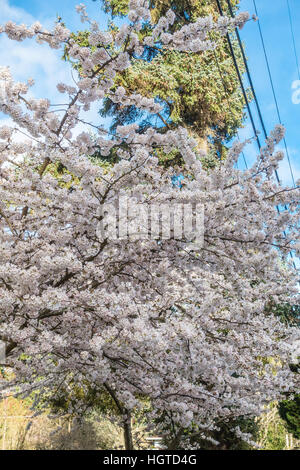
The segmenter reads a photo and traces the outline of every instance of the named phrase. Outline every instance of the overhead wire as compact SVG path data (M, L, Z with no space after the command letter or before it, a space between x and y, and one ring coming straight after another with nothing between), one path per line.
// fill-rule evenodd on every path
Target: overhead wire
M293 47L295 58L297 69L299 79L300 81L300 70L298 57L296 45L294 30L292 17L290 4L289 0L286 0L287 4L289 20L290 27L293 45Z
M261 41L268 72L270 82L273 96L276 108L278 119L280 124L282 125L281 114L280 114L278 102L275 90L274 83L269 62L268 55L267 55L265 43L263 34L259 18L258 17L258 11L256 3L256 0L253 0L254 7L257 18L257 22ZM295 188L295 180L291 163L290 157L286 140L284 136L283 140L287 158L292 179L293 185Z
M255 138L256 138L259 149L260 150L261 149L261 145L257 130L255 124L249 101L245 87L243 81L241 72L240 72L233 46L228 32L226 35L228 43L230 49L230 53L232 57L234 64L235 69L237 73L238 78L241 88L244 99L247 109L250 120L253 130ZM223 10L222 8L219 0L216 0L219 11L222 17L223 16L224 16Z
M267 53L263 34L260 22L258 15L258 9L256 4L256 0L253 0L254 10L255 8L255 13L257 17L258 28L264 54L265 61L267 66L268 73L272 91L275 104L278 118L280 124L282 125L281 114L280 114L278 102L275 90L274 83L272 75L268 57ZM295 180L292 167L286 140L284 136L283 140L287 158L292 179L293 185L296 188ZM294 256L291 250L290 255L293 261L293 265L296 270L296 266L294 260ZM283 234L286 236L286 233ZM227 0L227 2L229 1L231 0ZM298 65L298 58L297 63ZM289 10L290 13L290 7ZM289 8L289 3L288 6ZM285 208L286 210L286 205Z
M242 56L245 67L246 72L249 82L251 90L256 106L259 118L261 123L265 138L267 138L267 133L260 107L257 97L252 79L249 68L247 59L245 53L243 43L242 43L238 28L235 28L235 31ZM234 14L230 0L227 0L227 3L231 17L234 18Z
M229 92L224 79L220 66L215 49L213 49L213 52L219 75L222 83L225 94L226 102L227 100L228 109L230 109L230 106L228 98L229 94ZM242 155L246 170L247 168L248 170L248 165L245 156L244 151L242 151ZM239 140L241 140L239 138L238 131L236 134Z
M229 33L227 33L227 40L229 45L230 51L241 87L254 133L257 138L257 143L260 151L261 145L256 128L248 99L241 74L231 41ZM250 72L244 49L238 29L235 28L236 35L238 40L250 86L256 106L258 114L265 137L267 139L267 133L259 104ZM280 113L270 68L267 56L260 24L259 25L261 40L263 45L265 58L268 68L269 76L271 84L279 121L282 124ZM295 186L295 182L285 137L284 139L284 143L291 173L294 186ZM234 14L230 0L226 0L231 16L234 17ZM224 17L224 13L219 0L216 0L219 12ZM293 253L289 252L292 259L294 268L296 269ZM280 182L279 176L276 169L275 172L277 182ZM254 0L253 0L256 13L258 16L257 8ZM280 213L280 209L277 205L277 212ZM284 235L286 238L286 234L284 231ZM285 208L287 210L286 205Z

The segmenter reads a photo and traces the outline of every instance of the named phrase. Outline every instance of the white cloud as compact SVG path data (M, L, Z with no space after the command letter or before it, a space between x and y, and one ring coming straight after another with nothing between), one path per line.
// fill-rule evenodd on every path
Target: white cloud
M47 98L53 103L62 103L66 102L66 97L58 92L56 87L57 83L61 82L74 85L71 73L71 66L62 60L62 50L51 49L47 44L41 45L36 43L34 39L29 39L22 42L18 42L10 40L4 34L0 34L0 65L9 66L15 80L25 82L30 78L35 79L35 85L30 89L30 94L39 97ZM41 18L35 18L23 9L11 6L8 0L0 0L1 23L11 20L20 23L31 24L38 20L45 25ZM100 119L98 112L101 103L94 103L90 112L84 114L84 120L99 123L104 121ZM76 134L83 130L84 126L80 124L76 130ZM50 22L48 19L46 27L51 28ZM4 124L4 118L8 122L2 114L1 124Z
M8 0L0 0L1 20L1 22L5 22L9 20L17 22L28 23L32 22L33 19L32 16L23 9L18 7L12 6L10 5Z
M35 96L46 97L53 99L57 98L59 95L56 89L56 84L60 81L68 83L71 81L70 67L61 60L62 51L51 49L46 45L39 45L33 39L20 42L12 41L3 34L0 37L0 65L9 66L13 75L14 79L21 81L27 81L28 78L34 78L36 83L32 90ZM11 20L20 23L31 24L41 18L35 18L23 9L11 6L8 0L0 0L1 23Z
M57 92L56 84L61 81L67 83L71 82L70 66L61 60L61 51L52 50L46 45L40 45L30 40L21 43L12 41L5 37L0 37L0 44L1 51L0 61L0 65L8 65L15 80L24 81L26 82L28 78L32 78L36 81L32 91L35 96L46 97L52 100L56 98L61 99L61 95Z

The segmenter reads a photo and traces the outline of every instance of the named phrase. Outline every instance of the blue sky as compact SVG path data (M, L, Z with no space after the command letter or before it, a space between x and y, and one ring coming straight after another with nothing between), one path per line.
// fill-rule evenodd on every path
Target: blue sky
M50 99L52 103L60 103L62 95L57 91L56 86L58 82L73 84L69 65L61 60L62 51L51 49L46 45L41 45L30 39L22 42L12 41L0 34L0 66L9 65L15 80L25 81L29 78L34 78L35 84L31 91L35 97L45 97ZM49 1L43 0L0 0L0 24L10 20L20 23L30 24L38 20L47 28L52 28L57 16L61 16L70 30L79 30L85 28L75 10L75 6L82 2L74 0ZM108 20L96 2L88 0L88 10L91 17L95 17L105 29ZM92 106L91 111L84 117L96 124L104 121L98 114L99 102ZM4 115L0 113L1 124L9 122ZM81 126L78 126L78 133Z
M292 103L292 83L299 78L293 51L286 0L256 0L261 24L264 35L282 120L287 130L286 138L294 173L296 179L300 179L300 106ZM56 91L56 85L57 81L72 82L68 66L60 60L61 53L50 49L46 46L37 45L34 41L27 41L20 43L10 41L2 35L0 39L0 65L10 65L14 76L18 80L25 80L30 77L37 79L33 91L36 96L47 96L53 100L58 99L59 95ZM74 9L80 0L11 0L0 0L0 24L10 19L17 22L31 23L37 19L50 28L57 15L62 17L70 29L82 29L82 24ZM259 36L257 23L249 22L240 33L245 45L250 69L268 132L278 121L276 111ZM300 0L290 0L297 46L300 61ZM85 0L90 16L96 17L105 28L107 20L98 3L91 0ZM286 158L280 166L279 174L284 183L291 183L291 178ZM241 0L241 10L254 13L253 0ZM247 161L251 163L257 151L256 146L250 144L245 153ZM240 132L240 138L252 137L253 133L248 122ZM100 121L96 106L90 113L90 118Z
M286 128L286 139L294 173L296 179L300 179L300 106L292 103L292 83L299 78L293 48L286 0L256 0L261 26L263 33L281 116L282 121ZM268 132L278 121L275 105L259 35L257 22L249 22L240 33L244 43L255 88ZM300 61L300 0L289 0L291 10L298 56ZM291 175L286 158L280 166L279 175L284 182L291 183ZM252 0L241 0L241 9L254 14L255 12ZM248 127L241 132L241 136L254 134ZM249 160L251 160L251 152L249 148Z

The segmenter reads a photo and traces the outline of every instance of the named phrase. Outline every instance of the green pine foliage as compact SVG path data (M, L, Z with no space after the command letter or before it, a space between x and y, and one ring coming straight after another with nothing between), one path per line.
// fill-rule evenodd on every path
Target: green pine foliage
M153 119L133 106L122 107L106 98L100 112L102 116L112 118L111 132L114 132L117 126L138 122L141 128L152 126L163 132L168 128L173 128L179 125L187 127L198 142L199 149L203 149L210 154L210 160L226 157L226 143L231 140L243 123L244 117L244 101L226 37L215 35L210 38L218 43L214 51L190 54L174 51L162 51L150 47L143 58L133 59L131 67L116 77L116 87L121 85L130 93L139 93L149 98L154 97L164 108L163 117ZM200 16L211 15L216 20L219 15L215 0L155 0L150 2L152 18L155 22L171 8L176 15L173 31L177 30L188 21L193 21ZM104 10L114 17L126 15L128 10L128 0L101 0ZM233 36L232 40L239 65L242 74L244 69L240 52ZM221 0L223 11L229 14L226 0ZM236 12L240 0L235 0L230 2ZM161 159L173 162L173 155ZM150 26L145 24L142 35L146 33Z
M282 401L279 405L279 413L281 418L285 421L285 425L289 433L291 433L296 439L300 439L300 394L297 394L293 400L288 400Z

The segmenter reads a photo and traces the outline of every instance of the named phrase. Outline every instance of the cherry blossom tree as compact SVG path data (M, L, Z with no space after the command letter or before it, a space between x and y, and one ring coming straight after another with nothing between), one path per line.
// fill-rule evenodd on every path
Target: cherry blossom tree
M255 416L262 413L266 404L297 388L296 377L288 368L300 330L283 324L272 312L270 305L297 301L297 275L290 261L289 252L298 250L299 188L285 187L277 183L273 174L284 154L275 148L285 133L280 125L271 133L252 167L246 171L237 170L235 164L245 144L234 144L226 160L212 170L203 169L195 143L184 129L170 130L163 134L151 129L139 134L136 124L120 127L112 139L102 127L84 121L82 114L105 96L126 106L131 103L154 114L160 114L161 108L154 100L135 95L128 96L122 87L115 89L113 80L117 72L129 66L131 55L141 56L145 44L202 54L219 45L209 41L208 32L217 31L223 33L248 21L248 15L243 13L233 19L222 17L215 24L210 17L201 18L172 34L167 32L175 17L171 10L161 18L151 34L140 42L138 33L143 22L152 20L144 0L131 0L127 22L115 33L102 32L96 21L89 19L83 4L77 9L90 28L90 47L79 47L64 24L56 24L51 32L36 23L29 27L10 22L0 27L0 32L17 41L33 38L56 49L67 47L70 57L81 69L75 85L59 83L58 89L64 97L58 111L47 99L33 99L29 93L31 83L15 83L7 67L0 71L2 90L0 110L11 118L12 124L0 127L0 337L6 344L7 366L13 369L13 379L1 385L27 393L37 388L48 399L59 396L69 383L107 393L115 403L121 417L127 450L133 447L130 416L146 400L150 403L149 422L164 422L158 430L172 441L170 447L189 446L184 428L204 438L219 422L242 416ZM128 195L143 204L202 204L204 208L204 242L202 248L192 249L188 238L155 239L139 237L110 237L108 231L99 229L104 219L103 204L117 205L120 195ZM166 151L179 150L184 160L185 185L181 190L172 186L174 171L160 166L155 152L162 148ZM120 161L107 169L87 158L97 150L105 156L114 146ZM57 163L66 169L60 181L47 170ZM84 405L78 399L76 405L78 414ZM70 188L67 182L73 177L77 182Z

